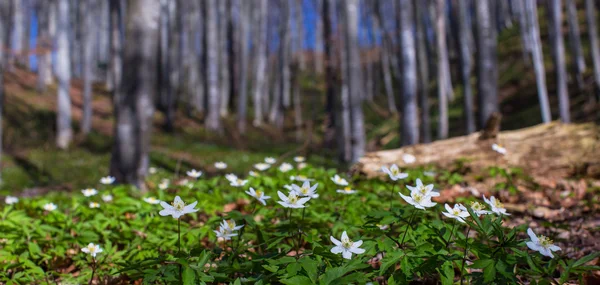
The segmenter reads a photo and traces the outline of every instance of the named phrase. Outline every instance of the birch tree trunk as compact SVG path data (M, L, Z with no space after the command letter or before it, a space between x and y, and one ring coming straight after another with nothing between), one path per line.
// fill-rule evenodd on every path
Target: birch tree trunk
M13 0L12 7L12 23L13 27L11 48L13 52L13 62L16 60L18 64L22 65L24 62L22 55L23 49L23 36L24 38L23 15L24 11L23 10L24 2L21 0Z
M444 139L448 137L449 126L448 119L448 95L450 92L446 83L448 81L447 76L450 76L446 72L447 54L445 20L445 0L436 0L436 40L438 56L438 63L437 67L438 71L438 117L438 139Z
M219 112L222 117L228 116L228 105L230 93L230 75L231 77L229 66L229 52L228 35L227 31L229 15L228 11L230 6L231 0L217 0L219 20L218 26L219 40L218 39L219 47L218 51L219 57L220 87L220 93Z
M52 73L51 60L53 43L53 39L50 35L50 24L49 26L50 10L53 8L52 1L40 1L38 5L38 11L37 15L38 25L38 64L37 71L38 75L37 79L36 88L39 93L44 93L48 85L52 83Z
M414 10L412 0L402 0L399 2L400 8L400 31L401 29L400 45L402 52L402 97L402 127L401 131L402 145L408 145L417 144L419 140L417 97L417 77L415 41L413 33L414 20L413 16Z
M471 81L472 65L472 56L473 52L470 48L470 43L472 40L472 30L467 21L467 15L469 12L469 8L467 0L458 0L458 27L460 51L459 56L461 62L460 67L464 92L464 115L466 131L467 135L476 131L475 123L473 101L473 94L470 79Z
M576 4L574 0L566 0L567 10L567 18L569 26L569 44L574 61L573 67L575 71L577 84L580 89L584 88L583 76L585 72L586 66L582 47L580 34L579 23Z
M81 122L81 130L84 135L86 135L91 131L92 123L92 67L93 31L94 31L92 14L91 11L93 11L97 8L95 0L81 0L79 4L80 6L80 12L81 22L80 24L83 28L81 48L82 60L83 86L83 116Z
M336 4L338 5L337 11L339 16L337 18L339 22L337 33L341 36L339 40L339 60L340 84L339 96L336 102L336 106L338 117L336 120L336 136L338 140L338 149L340 157L340 161L344 162L348 162L352 161L352 138L351 134L352 130L351 122L350 97L349 63L348 58L348 36L347 38L349 24L347 19L348 15L348 3L342 0L338 0Z
M192 1L187 4L188 14L186 18L187 22L185 26L187 37L187 53L185 62L186 70L186 79L187 81L185 85L187 89L185 92L189 99L189 104L193 106L196 111L201 111L203 108L204 87L201 81L200 68L200 59L197 48L198 32L197 33L198 28L201 24L200 17L200 9L198 1Z
M322 74L324 71L324 48L323 44L324 34L324 18L325 20L323 9L323 2L328 0L315 0L316 9L318 12L317 16L315 46L313 57L315 72L318 74Z
M483 128L491 115L499 110L498 106L497 83L498 85L497 56L497 37L492 12L491 0L477 0L475 5L476 9L476 32L477 56L477 73L478 79L477 83L479 110L479 127Z
M347 51L346 56L347 66L349 94L349 104L351 128L351 158L349 162L357 162L360 157L362 157L365 151L365 136L363 112L362 108L361 71L359 48L358 33L359 22L358 19L358 0L346 0L345 3L345 42Z
M296 38L297 54L297 58L300 70L304 71L306 68L306 62L304 54L304 43L305 39L304 26L304 17L303 0L295 0L295 9L296 31Z
M533 58L534 68L538 93L538 97L541 111L542 119L543 123L548 123L552 120L551 115L547 91L546 80L543 55L538 22L537 7L535 0L525 0L524 14L526 15L526 25L529 30L528 34L530 38Z
M121 28L123 21L120 0L110 0L109 6L110 10L110 22L111 26L110 41L110 71L109 75L113 77L111 79L113 86L112 92L113 94L113 107L115 110L118 108L117 103L120 102L120 86L122 75L122 45Z
M57 15L58 19L57 34L57 53L56 58L57 62L56 71L58 80L57 111L57 132L56 143L58 148L63 149L67 149L72 140L71 113L70 84L70 80L71 72L70 68L69 35L70 26L69 15L69 0L58 0L58 11Z
M9 54L8 50L3 48L8 46L9 46L10 42L10 23L9 16L11 7L9 6L13 3L6 1L0 3L0 45L2 48L0 48L0 184L2 184L2 158L3 144L2 146L3 138L3 123L4 97L5 90L4 85L4 75L7 64L8 54Z
M424 1L416 1L415 5L416 33L416 41L418 66L419 80L418 82L419 102L421 110L420 117L420 135L422 142L426 143L431 142L431 122L429 114L430 110L429 101L429 92L430 94L429 85L429 58L427 55L428 47L426 37L426 32L424 20L424 16L427 8L427 3Z
M526 2L530 0L524 0L522 1L513 1L513 6L517 7L517 15L519 23L519 27L521 38L522 43L523 57L524 61L528 64L530 63L530 57L529 55L533 53L532 36L530 33L531 27L529 26L527 5Z
M31 70L29 58L30 48L31 26L31 10L32 4L31 0L22 0L23 9L23 33L22 42L23 40L22 46L23 50L22 51L22 63L27 70Z
M121 95L116 103L115 115L115 131L110 173L121 183L130 183L144 190L144 180L149 164L149 157L150 139L152 124L152 117L154 109L153 98L156 92L158 55L160 8L160 0L130 0L128 8L126 35L123 54L124 58L123 78L119 87Z
M257 26L257 34L254 38L256 42L256 64L255 83L253 93L253 101L254 115L253 126L261 126L263 122L263 108L262 96L268 96L268 92L266 92L267 54L267 16L268 18L267 9L268 0L258 0L257 7L254 14L254 20Z
M561 119L564 123L569 123L570 119L569 102L568 93L564 52L564 44L562 30L562 0L550 0L549 11L551 19L550 24L550 30L553 49L553 60L556 71L557 93L559 104L559 111Z
M598 97L599 102L600 100L600 46L598 38L597 29L596 17L595 16L596 10L594 0L585 0L586 18L591 49L590 51L592 58L592 62L594 73L594 77L596 85L596 90Z
M388 106L389 111L393 114L399 113L398 112L394 94L390 64L390 46L389 39L387 35L386 30L383 25L381 14L381 0L374 0L373 27L374 31L380 31L379 35L382 40L381 47L381 64L383 76L384 84Z
M335 4L334 0L320 0L321 7L321 21L323 25L323 41L324 54L323 58L324 64L325 90L326 104L325 108L326 114L326 118L324 122L324 145L327 147L333 147L337 136L337 140L339 143L341 135L336 133L340 124L337 117L338 111L336 104L336 98L339 91L337 88L339 85L336 81L333 45L333 36L331 18L332 10L335 10Z
M250 20L252 3L245 1L240 1L240 8L239 18L240 24L240 52L240 69L239 76L240 76L238 101L237 108L237 127L240 133L245 134L246 130L247 98L248 88L247 84L248 78L248 74L250 71L248 67L249 63L249 49L248 49L250 38Z
M269 118L270 123L275 125L280 130L283 126L283 108L290 106L290 74L289 61L290 39L290 11L289 0L285 0L280 2L279 42L278 59L278 70L277 81L278 83L271 107Z
M222 132L221 127L221 121L219 113L220 98L219 87L219 54L218 50L219 46L218 35L217 14L218 12L216 0L205 0L206 9L205 18L206 27L205 40L205 47L204 51L207 55L206 60L206 69L205 71L208 101L208 112L206 122L207 129L213 131Z

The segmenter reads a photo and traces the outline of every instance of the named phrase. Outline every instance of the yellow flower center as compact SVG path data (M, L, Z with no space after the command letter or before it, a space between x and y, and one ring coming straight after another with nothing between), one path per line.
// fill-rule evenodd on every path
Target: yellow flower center
M345 248L351 248L353 244L353 241L349 240L351 239L345 238L347 239L342 239L342 246Z
M479 211L484 210L484 206L481 203L477 202L472 202L471 204L471 208L476 211Z
M90 254L91 254L95 253L96 249L94 245L88 245L87 248L88 249Z
M454 209L453 212L454 215L458 215L462 212L460 210Z
M415 194L413 198L414 201L418 203L420 203L422 201L423 197L423 196L419 194Z
M296 203L298 200L297 196L295 195L291 195L288 197L289 203L293 204L297 204Z
M257 198L262 197L263 193L263 192L259 190L260 191L256 191L255 194Z
M496 208L504 208L504 204L498 200L497 201L496 199L494 204Z
M183 211L184 207L185 207L185 203L181 201L179 202L173 202L172 204L175 209L175 210L179 211Z
M422 186L420 187L419 188L419 192L423 194L423 195L427 193L428 189L426 188L428 187Z
M553 245L553 240L552 240L545 236L539 236L538 239L539 239L539 243L542 247L547 248Z
M300 175L296 177L298 178L296 179L301 180L305 180L308 178L306 176Z
M300 191L304 194L306 195L310 189L307 187L301 187Z
M237 184L242 184L243 182L243 180L239 179L237 179Z
M233 229L235 226L235 222L233 220L229 220L228 222L227 220L227 224L228 224L230 229Z
M350 192L352 191L351 187L346 187L345 186L344 191L349 192Z

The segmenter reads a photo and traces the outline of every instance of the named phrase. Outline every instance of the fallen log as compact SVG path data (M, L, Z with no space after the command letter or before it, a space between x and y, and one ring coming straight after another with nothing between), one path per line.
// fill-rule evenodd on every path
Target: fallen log
M499 132L496 137L485 138L479 133L429 143L403 147L398 149L372 152L368 153L363 157L351 169L353 173L357 173L372 177L384 175L381 171L381 166L395 164L402 168L424 166L435 166L441 168L446 168L450 167L460 160L468 167L474 170L480 169L484 170L492 166L511 167L521 168L527 174L533 177L546 177L565 178L577 176L600 178L600 127L594 124L564 124L557 122L550 123L512 131ZM507 150L505 155L498 153L492 149L492 144L499 144ZM403 158L406 154L412 155L417 159L412 163L406 163Z

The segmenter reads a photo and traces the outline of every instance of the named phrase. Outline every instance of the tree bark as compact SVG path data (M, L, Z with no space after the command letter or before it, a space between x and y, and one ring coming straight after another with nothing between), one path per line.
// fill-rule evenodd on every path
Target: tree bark
M111 174L121 183L130 183L144 190L144 180L149 164L148 154L150 146L150 137L152 125L152 117L154 109L153 98L156 92L159 35L160 5L159 0L129 0L125 41L123 55L123 78L119 87L121 95L116 103L114 142L111 163Z
M50 34L50 10L54 8L53 1L40 1L38 5L38 11L37 15L38 23L38 39L37 43L38 55L38 64L37 71L38 75L37 79L36 88L39 93L44 93L48 85L52 83L52 58L53 38Z
M336 81L334 54L333 53L333 36L331 19L331 15L335 9L334 0L321 0L322 7L321 11L321 15L323 26L323 32L324 64L325 90L326 104L325 108L326 114L326 118L324 122L324 146L331 148L336 140L336 130L339 123L337 117L336 96L339 91L337 88L339 86Z
M393 114L399 113L398 112L394 95L391 71L390 64L390 58L389 53L390 45L386 30L383 26L381 14L381 4L380 0L374 0L373 27L374 31L380 31L379 35L382 40L381 47L381 64L383 76L384 84L388 106L389 111Z
M185 30L187 35L186 48L186 59L184 63L186 71L186 83L185 85L186 89L185 93L188 97L188 103L197 111L203 110L204 87L203 86L200 70L200 59L197 47L198 33L198 29L201 24L200 17L200 5L199 1L184 2L187 3L187 10Z
M30 62L29 58L30 48L31 26L31 10L32 4L31 0L21 0L23 7L23 33L22 42L23 40L22 47L23 47L22 54L22 63L26 70L31 70Z
M275 125L280 130L283 126L284 116L283 111L284 107L289 107L290 103L290 74L289 61L290 39L290 13L289 0L280 1L280 9L279 38L277 82L275 94L271 107L269 118L270 123Z
M254 14L254 20L257 26L257 34L254 38L256 41L256 64L255 83L253 93L253 101L254 115L253 126L261 126L263 122L263 96L268 97L266 77L267 69L267 16L268 18L267 10L268 0L259 0L257 4L258 4Z
M110 41L110 63L109 67L111 71L109 74L113 78L111 79L113 86L112 92L113 94L113 104L120 101L119 100L120 83L122 75L122 41L121 28L123 20L120 0L110 0L109 6L110 10L110 22L111 26ZM116 109L116 105L113 107Z
M417 97L417 77L415 41L413 33L414 20L413 15L414 12L412 0L402 0L399 2L400 8L400 31L401 29L400 45L402 52L401 62L402 66L402 126L401 131L402 145L408 145L417 144L419 140Z
M237 108L237 126L240 133L243 134L246 132L247 103L248 83L248 74L250 71L248 67L249 63L249 49L248 49L250 38L250 29L251 3L243 0L240 7L240 26L240 55L240 70L239 74L240 78L239 87L239 92Z
M472 30L467 21L467 15L469 12L469 8L467 0L458 0L458 27L460 51L459 56L461 62L460 67L463 85L464 99L464 115L466 131L467 135L473 133L476 129L475 124L473 94L471 85L472 61L472 56L473 52L470 47L470 43L472 40Z
M430 112L429 99L430 90L429 87L429 67L430 61L427 55L428 51L428 47L426 37L426 33L424 17L427 7L427 3L424 1L416 1L415 6L416 32L417 58L418 62L419 82L418 80L419 102L421 110L420 117L420 137L423 143L431 142L431 121L429 113Z
M446 73L447 55L446 36L445 21L445 0L436 0L436 38L438 57L438 117L438 139L444 139L448 137L449 126L448 119L448 105L447 100L450 92L446 83L448 81L447 77L450 75Z
M324 71L324 47L323 43L324 35L324 23L325 19L323 9L323 2L328 0L316 0L315 3L318 13L317 17L315 41L315 48L313 54L314 67L317 74L322 74Z
M539 102L541 111L542 119L543 123L549 123L551 120L551 114L547 92L546 79L543 56L542 48L539 29L536 0L525 0L525 4L524 14L526 14L527 27L530 31L528 33L530 37L536 81L537 85Z
M206 68L205 72L207 89L206 93L208 97L208 113L206 121L207 130L221 132L221 121L219 113L220 109L219 76L219 70L218 33L217 14L218 12L216 0L206 0L205 5L206 5L205 22L206 29L205 38L205 52L207 55Z
M594 73L594 77L596 85L596 92L598 96L598 100L600 101L600 44L598 39L596 17L595 18L596 10L594 0L585 0L586 20L588 28L588 32L590 43L591 48L592 62Z
M476 9L476 32L477 56L477 70L478 80L477 84L479 108L479 127L483 128L491 115L499 110L498 105L498 93L497 48L497 36L492 13L491 0L477 0L475 5Z
M550 25L550 30L553 49L553 60L556 72L557 92L559 103L559 111L562 122L570 123L569 98L566 77L565 56L564 41L562 31L562 0L550 0L549 5L550 10L549 14L551 18Z
M83 29L81 49L82 61L83 83L83 114L81 122L81 131L85 136L91 131L92 125L92 74L92 55L93 43L92 38L94 29L93 24L93 20L91 11L93 11L97 8L97 4L95 0L81 0L79 4L80 8L81 25Z
M582 47L580 34L579 23L576 4L574 0L566 0L567 10L567 18L569 26L569 42L571 51L574 61L573 67L574 67L575 72L578 86L581 90L584 87L583 76L585 72L586 66Z
M24 62L22 54L23 50L23 36L24 38L23 15L24 11L23 10L24 2L21 0L12 0L12 25L13 25L11 49L13 51L13 55L11 61L17 61L17 63L22 65Z
M304 54L304 43L305 39L304 26L304 13L303 4L304 0L295 0L295 9L296 31L296 35L297 59L299 66L298 66L301 71L304 71L306 68L306 62Z
M57 34L57 53L56 57L57 61L56 70L59 84L58 88L57 107L57 132L56 143L59 149L67 149L72 139L71 114L70 83L71 70L70 69L69 32L70 28L69 15L69 0L58 0L58 11L57 15L58 19Z
M519 28L521 37L523 56L525 63L530 64L530 55L533 51L532 39L532 35L530 33L531 28L528 23L528 12L526 4L527 0L521 1L513 1L513 6L515 6L519 23Z
M4 80L4 75L9 57L9 51L2 48L0 51L0 183L2 183L2 164L3 138L3 112L5 103L4 100L5 95ZM10 42L10 22L9 18L12 2L5 1L0 4L0 46L5 47L9 46Z
M219 39L218 41L219 47L218 51L219 57L220 87L219 89L220 93L219 110L220 116L224 117L228 115L228 105L230 93L230 75L231 77L229 66L229 52L228 35L227 31L229 15L228 11L230 6L231 0L218 0L218 13L219 17L218 26L218 34Z

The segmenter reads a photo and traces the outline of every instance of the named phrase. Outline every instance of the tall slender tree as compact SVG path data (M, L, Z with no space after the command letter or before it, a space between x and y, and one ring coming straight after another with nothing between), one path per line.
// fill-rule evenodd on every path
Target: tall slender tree
M205 80L206 84L208 104L208 112L206 120L206 127L212 131L222 132L221 127L221 121L219 111L220 102L219 83L219 73L218 30L217 15L218 11L217 2L216 0L205 0L205 30L204 51L206 54Z
M324 122L324 143L326 147L333 147L336 140L336 131L339 124L337 116L336 95L340 92L337 88L339 85L336 79L339 76L336 76L333 46L333 36L331 16L335 7L335 0L320 0L321 8L321 15L323 26L323 35L324 61L325 92L326 104L325 108L326 114L326 118Z
M83 28L81 49L82 61L83 83L83 116L81 122L81 131L83 134L87 134L91 131L92 123L92 86L93 75L92 70L93 50L93 33L94 27L92 14L91 12L95 10L97 4L95 0L83 0L79 2L80 8L81 25Z
M59 148L66 149L71 142L73 134L71 124L71 110L70 89L71 67L70 63L69 38L70 25L69 16L69 0L58 0L58 14L57 39L56 72L58 80L57 115L57 130L56 143Z
M240 23L240 46L241 44L240 52L240 75L239 92L237 108L237 127L241 134L245 133L246 129L246 123L248 84L248 73L251 71L248 69L249 61L249 52L250 22L252 3L248 1L242 1L240 7L239 19Z
M257 31L258 34L254 37L256 46L255 53L256 62L255 79L253 94L253 102L254 116L253 125L258 126L262 125L263 119L263 96L268 97L266 77L267 69L267 15L267 8L268 0L258 0L256 9L254 11L254 23L258 26Z
M53 3L54 1L39 1L37 6L38 34L37 48L38 52L37 70L38 76L36 86L38 92L43 93L45 92L47 86L52 83L52 64L51 60L52 52L51 54L53 39L50 34L50 16L51 12L50 10L54 8Z
M569 26L569 44L574 61L573 67L576 75L577 83L579 88L583 88L584 83L583 81L583 77L586 67L581 40L580 33L578 16L576 4L574 0L566 0L567 10L567 18Z
M5 96L4 75L8 57L9 52L1 48L0 49L0 184L2 181L2 175L1 177L2 169L2 153L3 147L2 143L3 139L3 113L5 102L4 98ZM0 2L0 47L8 46L10 42L10 23L9 16L12 3L8 1Z
M120 0L110 0L109 7L110 5L110 24L111 28L110 39L110 61L109 66L111 79L113 86L112 90L113 96L113 105L120 101L119 91L120 93L120 84L122 73L122 34L121 29L123 21L122 15L121 2ZM116 110L116 105L113 106Z
M417 96L417 67L415 43L415 39L413 33L414 19L413 15L414 11L412 0L402 0L399 2L400 8L400 31L401 29L400 45L402 53L401 61L402 65L402 121L401 136L403 145L410 145L419 143L419 138Z
M426 37L426 33L424 17L427 9L427 5L426 1L416 1L414 6L415 10L417 58L418 62L418 80L419 104L421 109L420 118L420 137L422 141L426 143L431 142L431 120L429 114L430 110L429 101L429 95L430 91L429 86L429 68L430 60L428 56L428 47Z
M123 78L119 87L120 96L114 97L119 100L115 104L115 131L110 173L120 182L132 184L144 190L144 180L149 164L149 156L150 138L152 126L152 117L154 109L153 98L156 92L158 54L160 11L160 0L131 0L128 2L126 32L123 54Z
M592 64L594 72L594 77L596 85L596 91L598 95L598 100L600 100L600 44L598 39L596 17L595 18L596 10L594 0L585 0L586 19L587 25L590 44L590 52L592 56Z
M471 84L472 62L472 52L470 43L472 40L472 29L467 20L467 14L469 13L469 9L467 0L458 0L458 27L460 51L459 56L461 62L460 67L463 85L464 99L464 113L466 132L468 134L475 132L476 128L475 126L473 94Z
M390 55L389 57L391 43L390 42L390 38L383 25L381 14L381 0L374 0L373 26L376 31L381 31L380 36L382 40L381 47L381 53L380 64L382 69L384 84L386 95L388 107L389 111L394 114L398 112L395 99L394 94L391 71L390 64Z
M488 120L495 112L499 111L498 100L498 84L497 55L497 37L495 23L493 19L491 0L479 0L475 1L476 27L477 63L477 86L479 109L479 127L483 128Z
M436 40L438 56L438 83L438 139L444 139L448 137L449 126L448 119L448 103L447 103L450 92L447 82L450 75L445 67L448 61L447 47L446 42L445 13L445 0L436 0Z
M557 94L559 102L559 111L562 122L570 123L569 99L566 74L564 41L562 31L562 0L550 0L549 4L550 26L550 31L552 43L553 60L556 74L557 90Z
M230 46L228 34L229 14L230 6L232 0L218 0L218 11L219 19L218 23L219 51L218 49L219 59L220 85L219 89L220 93L219 111L221 116L228 116L228 105L230 93L230 76L234 76L230 73L229 52Z
M528 35L530 36L532 53L538 93L538 96L543 123L547 123L551 121L551 115L547 91L545 70L539 28L536 1L534 0L525 0L524 12L526 15L526 25L529 30Z

